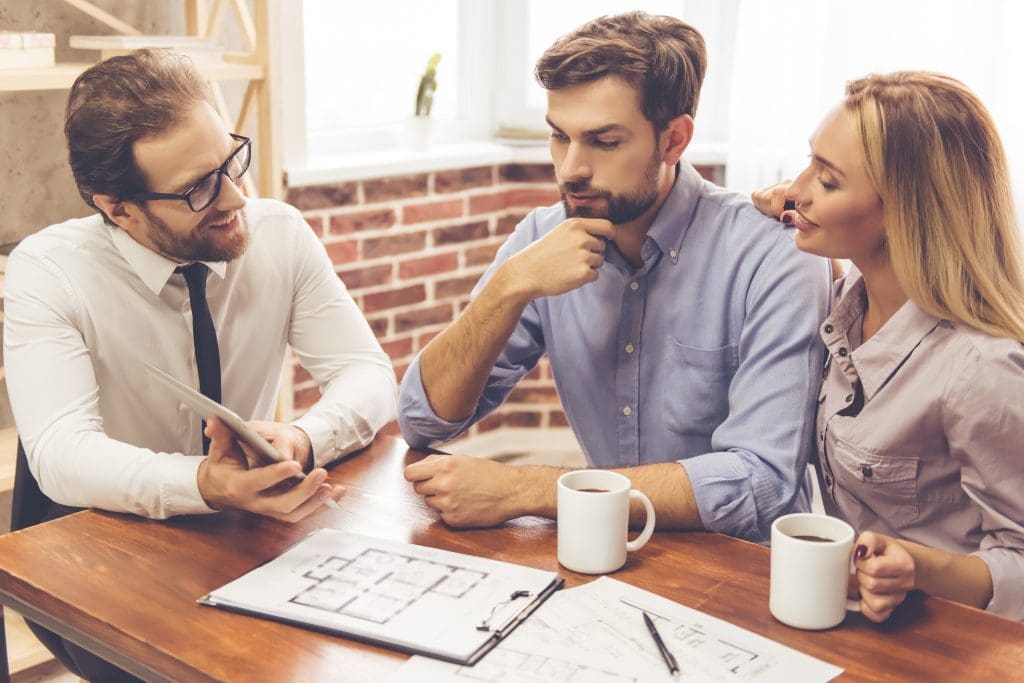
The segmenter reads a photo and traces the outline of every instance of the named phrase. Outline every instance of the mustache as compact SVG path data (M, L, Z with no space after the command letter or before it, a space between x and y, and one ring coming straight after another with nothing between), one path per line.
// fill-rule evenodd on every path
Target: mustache
M559 189L562 195L569 194L585 194L602 197L606 199L612 197L609 191L591 187L590 181L568 181L559 185Z

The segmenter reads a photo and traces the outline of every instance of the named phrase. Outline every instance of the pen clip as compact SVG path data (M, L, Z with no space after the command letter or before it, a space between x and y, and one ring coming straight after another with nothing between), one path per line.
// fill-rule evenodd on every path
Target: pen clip
M500 601L493 606L489 614L475 629L479 631L488 631L501 632L505 627L515 619L518 613L513 614L501 627L497 628L492 627L490 622L501 608L507 606L517 599L525 597L531 597L531 592L527 590L515 590L510 595L508 599Z

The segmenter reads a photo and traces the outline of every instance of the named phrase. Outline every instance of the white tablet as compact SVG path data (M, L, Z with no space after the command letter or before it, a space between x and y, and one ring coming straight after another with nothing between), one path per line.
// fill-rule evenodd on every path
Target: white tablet
M259 457L263 466L285 461L285 457L265 439L254 430L238 415L229 409L207 397L148 362L144 362L150 375L176 398L202 418L207 420L214 416L220 418L236 436L240 440L246 443Z

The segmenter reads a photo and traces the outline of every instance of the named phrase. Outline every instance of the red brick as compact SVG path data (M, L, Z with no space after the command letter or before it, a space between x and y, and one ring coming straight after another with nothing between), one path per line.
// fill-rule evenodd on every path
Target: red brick
M300 365L296 364L293 370L293 384L298 385L314 381L313 377Z
M426 299L426 293L424 285L420 284L409 287L365 295L362 310L368 313L421 302Z
M295 410L303 410L309 408L319 400L322 395L318 386L313 386L296 391L293 398Z
M545 182L555 183L554 165L550 163L540 163L538 164L510 164L499 167L499 176L501 182L534 182L538 183Z
M442 330L436 330L417 334L415 341L415 347L417 352L425 348L434 338L440 334Z
M496 254L501 245L499 242L492 245L486 245L469 248L465 252L465 266L471 266L476 265L489 264L493 261Z
M435 172L434 191L438 193L447 193L460 191L472 188L487 186L493 184L493 174L492 167L487 166Z
M289 188L286 197L286 201L301 211L320 209L357 204L357 184L353 182L334 184Z
M416 232L414 233L400 233L386 237L374 238L369 238L363 241L363 258L368 259L424 250L426 246L426 232Z
M358 240L344 240L330 243L325 243L328 255L332 263L336 265L352 262L358 260Z
M385 353L392 359L400 359L412 355L414 349L412 337L407 337L381 344Z
M304 215L304 219L309 226L318 237L322 237L324 234L324 218L319 215Z
M541 423L541 413L537 412L525 412L517 411L504 413L503 426L516 427L539 427Z
M567 427L569 424L564 412L559 410L549 412L549 426L554 427Z
M402 222L407 225L418 223L459 217L463 215L463 200L459 198L437 202L407 205L402 208Z
M365 203L370 203L422 196L427 195L428 179L427 174L417 174L415 175L399 176L367 180L363 181Z
M477 424L477 428L479 432L491 431L499 428L503 425L504 419L504 415L500 413L493 413L486 417Z
M482 221L480 222L469 223L436 229L433 232L435 246L469 241L482 239L489 236L488 222Z
M343 234L360 231L376 229L384 229L394 226L398 218L393 208L382 208L373 210L333 215L329 217L329 234Z
M535 387L518 387L511 392L508 398L509 402L516 403L539 404L560 404L560 400L554 386L537 386Z
M510 191L508 197L507 206L511 208L526 208L531 209L540 206L548 206L556 202L560 201L560 192L555 188L549 189L521 189Z
M385 315L385 316L374 318L368 317L367 320L370 327L375 336L379 339L388 335L390 326L389 321L389 316Z
M456 252L432 255L427 257L407 260L399 263L399 278L406 279L455 270L458 268L458 256Z
M462 295L469 294L480 278L480 273L470 276L439 281L434 283L434 298L438 300Z
M449 323L452 319L452 308L450 304L443 304L425 308L395 314L395 334L403 334L414 329Z
M503 210L508 207L508 192L505 191L493 194L482 194L469 197L469 214L473 215L477 214L494 212Z
M502 235L511 234L515 228L522 220L525 216L521 214L512 214L510 215L499 218L496 223L495 234L498 235Z
M407 363L405 364L395 365L394 369L397 381L401 383L403 379L406 372L411 364Z
M392 266L388 264L345 270L338 273L339 276L349 289L356 289L387 284L392 281Z

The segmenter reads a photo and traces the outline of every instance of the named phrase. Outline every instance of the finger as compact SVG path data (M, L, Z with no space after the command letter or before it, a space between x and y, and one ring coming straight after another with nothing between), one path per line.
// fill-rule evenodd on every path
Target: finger
M795 224L796 216L796 212L792 210L787 210L782 213L779 219L783 224L787 226L791 226Z
M880 611L876 611L869 606L864 600L861 600L859 607L862 614L871 621L877 623L883 622L889 618L893 610L891 609L884 609Z
M415 482L413 486L414 491L419 495L424 496L429 496L436 495L441 492L438 487L435 479L431 479Z
M418 462L408 465L405 469L403 474L406 480L412 482L421 481L433 477L437 470L437 461L444 456L431 455Z
M207 423L204 433L211 441L207 458L213 463L227 462L238 463L244 463L246 460L244 452L240 449L237 439L232 431L217 417L212 417Z
M580 223L586 231L591 235L608 239L615 239L615 227L611 222L605 219L589 218L587 219L580 219Z
M261 492L257 505L257 511L267 511L280 514L289 514L296 510L311 498L315 496L325 482L326 473L322 468L312 472L300 483L285 491L269 493L265 490Z
M860 600L860 580L858 574L854 573L848 575L848 586L847 595L848 599L856 600Z
M605 257L601 254L595 253L591 253L589 256L585 257L584 261L589 267L594 269L599 268L605 263Z
M777 216L787 209L786 204L787 201L786 194L789 188L792 184L792 180L787 178L777 183L771 188L770 199L770 207L771 215ZM787 208L796 208L794 206Z
M862 591L861 607L866 606L869 612L884 619L888 617L903 601L906 593L877 595L872 593Z
M311 486L304 480L309 478L304 476L298 463L289 461L245 471L237 474L238 479L237 484L242 494L251 499L255 499L268 490L280 485L290 491L296 487L289 486L285 487L283 483L292 478L304 477L303 481L298 486L306 485L307 489Z
M598 253L602 253L606 250L607 244L607 240L589 235L584 238L582 242L582 247L588 251Z
M277 518L285 521L294 523L306 517L322 507L328 499L332 497L331 487L324 483L320 488L316 489L311 496L288 513L273 515Z
M857 576L858 582L863 591L881 595L882 594L904 593L913 588L912 581L907 575L901 574L895 577L882 577L870 575L858 570Z
M864 531L857 538L854 549L855 562L863 562L874 556L881 555L884 551L887 543L887 539L884 535L869 531Z
M442 500L443 496L433 495L424 497L424 504L428 507L437 511L442 512L447 509L447 499Z

